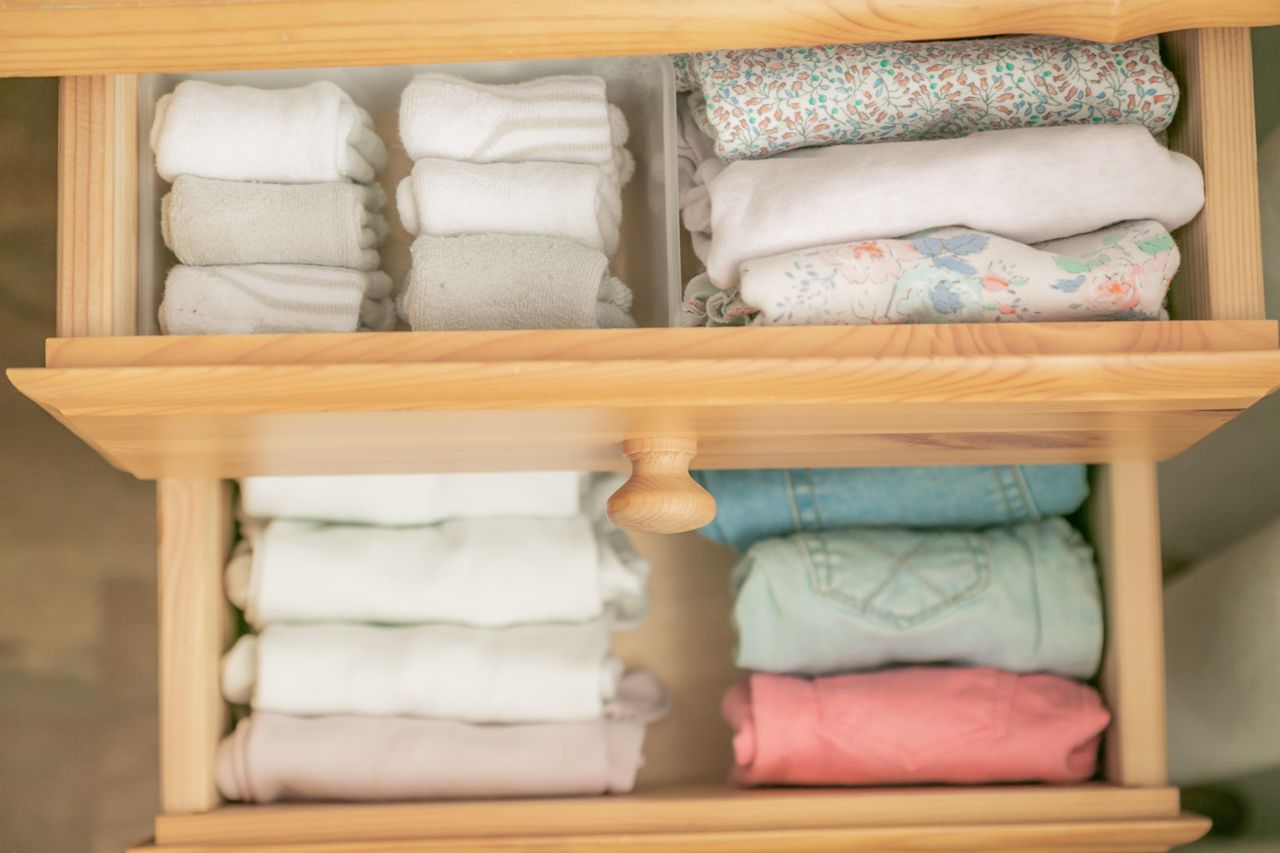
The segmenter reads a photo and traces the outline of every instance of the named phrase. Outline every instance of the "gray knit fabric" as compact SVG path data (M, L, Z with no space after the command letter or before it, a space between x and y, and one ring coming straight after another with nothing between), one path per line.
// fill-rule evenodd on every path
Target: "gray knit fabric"
M387 235L387 224L381 212L386 197L380 186L343 182L304 184L283 184L223 181L184 175L178 177L160 205L163 240L185 265L222 265L263 263L322 265L372 271L380 266L377 247Z
M609 273L606 255L562 239L495 234L448 237L419 236L412 245L412 271L400 302L400 314L414 330L553 329L566 328L627 327L636 325L630 315L632 291Z

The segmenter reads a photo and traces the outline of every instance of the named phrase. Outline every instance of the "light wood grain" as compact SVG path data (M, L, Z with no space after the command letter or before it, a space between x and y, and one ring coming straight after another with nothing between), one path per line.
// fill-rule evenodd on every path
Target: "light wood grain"
M1248 28L1194 30L1169 34L1164 38L1165 56L1181 85L1181 101L1170 134L1170 147L1199 161L1204 173L1206 201L1201 214L1176 234L1183 262L1170 290L1173 314L1181 319L1249 320L1265 318L1261 257L1251 45Z
M1100 683L1113 717L1106 739L1105 774L1112 784L1132 786L1160 786L1167 783L1167 755L1165 701L1162 578L1158 503L1155 465L1147 462L1123 462L1102 468L1093 508L1094 541L1098 549L1107 618L1106 651Z
M59 95L59 169L58 192L57 331L60 338L135 334L137 302L137 179L136 175L137 97L136 77L126 75L63 77Z
M1103 355L1119 353L1272 350L1280 346L1277 321L1271 320L1231 322L1135 322L911 325L857 327L755 328L667 328L592 330L244 335L240 336L151 336L102 339L53 338L46 341L46 367L185 366L296 364L413 363L435 361L520 361L556 358L593 361L659 358L714 359L718 358L917 357L984 355Z
M165 480L158 482L157 495L159 540L158 579L160 669L161 807L166 815L208 811L220 803L214 784L215 753L218 740L225 733L226 715L219 688L219 659L226 646L229 610L220 583L231 536L230 500L226 485L216 480Z
M630 478L607 500L607 514L610 521L623 529L645 533L671 534L697 530L709 524L715 517L715 499L689 475L689 466L697 451L697 440L687 436L655 436L657 437L623 440L622 449L631 464Z
M1216 353L1162 352L1099 356L983 356L923 358L765 358L645 359L240 366L10 369L13 384L118 465L142 477L479 469L618 468L622 440L674 434L697 436L700 467L767 467L771 455L793 462L809 449L798 441L816 439L810 464L904 464L1073 461L1100 462L1123 458L1163 458L1179 451L1280 384L1280 350Z
M1280 24L1280 12L1272 0L1071 0L1054 4L1031 0L929 0L701 0L695 4L676 0L474 0L465 4L450 0L176 0L140 3L117 0L55 4L26 0L0 5L0 75L22 75L395 64L415 62L664 53L697 50L956 37L1007 33L1038 32L1109 41L1192 27Z
M691 832L762 831L785 829L846 829L907 825L926 827L989 823L1088 821L1118 822L1145 819L1166 819L1178 816L1178 791L1168 788L1128 789L1102 785L1071 786L1012 786L993 788L816 789L737 790L726 787L677 789L619 797L411 804L227 806L204 815L160 816L155 825L159 845L216 844L231 846L249 843L271 844L362 841L370 843L406 839L457 839L471 836L514 837L616 834L629 837L678 830Z
M290 845L247 844L235 847L242 853L300 853L313 850L325 853L406 853L423 850L506 851L556 851L562 853L677 851L700 851L706 853L839 853L850 850L883 853L918 853L925 850L983 853L998 850L1028 853L1153 853L1196 840L1208 830L1209 821L1191 815L1160 820L1078 821L1067 823L1007 823L971 824L941 827L908 827L847 829L802 829L700 833L674 831L648 835L572 835L559 837L497 838L480 837L442 841L418 840ZM173 853L208 853L225 848L182 845L155 848Z

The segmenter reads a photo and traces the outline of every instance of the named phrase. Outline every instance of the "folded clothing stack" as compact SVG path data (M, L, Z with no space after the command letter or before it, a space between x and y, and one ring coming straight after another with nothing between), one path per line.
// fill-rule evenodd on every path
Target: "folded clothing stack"
M1203 205L1203 177L1194 160L1166 150L1154 135L1169 127L1179 93L1152 37L1110 46L1048 36L1018 36L953 42L896 43L698 53L679 58L688 97L681 106L679 174L682 216L707 272L688 283L681 321L686 325L776 325L1164 319L1164 296L1180 259L1170 232L1191 220Z
M702 472L697 477L717 499L720 516L704 533L747 550L734 575L734 623L739 635L736 663L753 673L726 695L722 709L735 734L736 779L745 784L893 784L904 783L1079 782L1094 774L1099 738L1110 719L1096 691L1071 679L1088 679L1097 671L1103 639L1100 593L1090 548L1060 515L1076 510L1087 494L1083 466Z
M268 332L350 332L360 329L387 330L396 324L390 279L380 271L378 247L387 235L384 192L373 180L386 167L387 153L366 112L335 84L323 80L299 88L270 90L186 80L158 101L150 138L158 173L173 184L160 206L163 239L182 264L170 270L159 312L160 327L165 334L234 334Z
M626 670L609 652L611 631L639 624L647 610L647 565L595 511L602 485L572 473L250 478L241 483L245 535L226 569L226 592L256 632L241 637L222 661L222 690L227 701L253 708L219 749L218 786L227 799L264 802L280 799L373 800L591 794L629 791L640 766L645 725L665 713L669 700L651 674Z
M609 272L609 260L618 248L622 209L621 190L634 173L634 161L625 147L629 131L622 112L607 100L604 80L588 76L553 76L516 84L482 84L449 75L432 73L417 76L403 92L400 109L400 136L414 163L411 174L397 186L397 208L405 228L413 235L411 274L398 302L401 316L415 330L631 327L632 291Z

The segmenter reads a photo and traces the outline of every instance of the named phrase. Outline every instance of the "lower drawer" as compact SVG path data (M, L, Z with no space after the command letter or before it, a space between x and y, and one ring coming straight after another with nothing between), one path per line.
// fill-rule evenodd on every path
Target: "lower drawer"
M1177 791L1167 786L1159 544L1154 463L1128 462L1098 468L1089 522L1102 571L1107 613L1107 647L1100 684L1114 718L1105 740L1102 780L1077 787L1007 786L948 788L735 790L725 783L730 760L730 731L719 719L719 696L740 675L733 665L728 574L736 556L692 534L679 537L637 536L636 545L653 562L651 617L642 629L618 635L613 646L619 658L659 673L677 701L673 714L651 727L636 794L604 798L368 805L339 804L247 806L220 804L214 785L214 753L225 726L225 710L218 692L218 658L225 647L230 614L220 585L231 525L228 489L218 480L163 480L159 483L162 778L162 815L156 818L154 850L186 851L230 849L272 851L530 850L883 851L956 850L1159 851L1196 839L1209 827L1205 819L1181 814Z

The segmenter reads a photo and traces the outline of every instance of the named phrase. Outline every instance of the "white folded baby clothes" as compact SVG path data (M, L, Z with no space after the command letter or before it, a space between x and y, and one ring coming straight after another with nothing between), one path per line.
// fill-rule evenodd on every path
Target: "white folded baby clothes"
M580 622L600 618L619 629L637 626L647 611L645 584L648 566L634 551L581 516L565 518L477 518L452 520L429 526L393 528L277 520L245 528L246 540L226 570L227 595L255 628L278 622L348 621L393 624L440 622L490 627L546 622Z
M610 628L600 621L581 623L522 626L494 629L437 624L413 626L381 626L339 623L269 625L260 634L242 636L222 660L223 697L234 704L250 704L255 710L298 715L351 714L421 716L477 722L531 722L599 719L615 695L624 667L609 655Z
M386 147L374 131L371 116L336 85L326 80L291 89L262 89L188 80L157 101L150 139L158 174L170 181L182 174L232 181L264 181L286 183L348 181L371 182L387 165Z
M450 237L419 236L412 245L412 273L399 301L400 314L414 330L540 329L629 327L635 325L629 314L632 302L631 289L610 274L606 255L568 241L546 237L489 234Z
M378 246L387 236L387 224L382 212L386 195L378 184L358 184L345 181L305 184L285 184L215 180L180 174L161 203L161 224L164 241L184 265L255 264L309 264L371 270L379 268Z
M178 265L169 270L158 317L162 333L172 335L322 332L354 332L361 328L387 328L386 323L395 319L390 307L391 281L385 273L324 266L272 264L197 266Z
M563 238L611 256L617 249L621 216L621 188L610 172L595 164L536 162L480 164L432 158L417 160L410 176L401 181L397 190L397 206L403 226L413 235L454 236L472 233L518 234Z
M1030 246L979 231L953 227L930 230L902 239L868 240L800 250L744 262L741 267L741 301L760 311L759 325L787 325L1028 321L1156 320L1164 317L1163 302L1170 282L1179 265L1179 253L1171 234L1156 221L1125 222L1094 232ZM704 324L711 325L713 297L705 296Z
M583 512L583 475L577 472L486 472L466 473L314 476L264 476L243 478L240 482L241 511L253 519L283 518L337 523L406 526L429 524L452 518L503 517L567 518Z
M1171 231L1192 219L1204 204L1203 179L1197 163L1186 156L1166 150L1140 125L1098 125L1014 129L976 133L962 138L805 149L766 159L730 163L706 185L711 207L688 205L685 210L687 228L706 232L712 242L705 262L713 283L724 289L738 284L741 262L811 247L912 234L933 227L964 226L1024 243L1036 243L1093 231L1124 220L1152 219ZM706 220L689 214L704 209Z
M619 185L625 185L634 169L634 161L624 147L630 133L621 110L607 101L604 80L590 76L551 76L514 84L482 84L448 74L430 73L416 76L402 93L400 109L400 134L406 152L411 159L437 158L482 163L534 161L595 164L613 169Z

